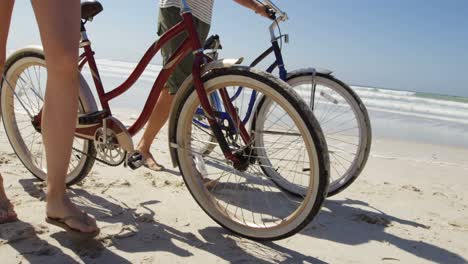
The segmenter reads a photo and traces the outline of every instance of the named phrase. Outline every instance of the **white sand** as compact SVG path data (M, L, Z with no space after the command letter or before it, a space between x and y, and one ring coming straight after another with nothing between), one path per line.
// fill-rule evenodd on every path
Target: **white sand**
M237 237L220 227L199 208L185 187L177 169L162 173L153 173L144 168L133 172L123 167L112 167L96 164L92 173L81 186L77 186L69 192L83 209L97 217L102 233L97 241L85 242L72 240L67 234L44 222L44 185L35 180L15 156L2 129L0 136L0 168L5 179L8 193L15 205L22 222L0 225L0 263L223 263L227 262L254 263L468 263L468 149L461 149L375 139L371 157L366 168L358 181L349 189L326 202L320 215L302 232L286 240L261 244ZM154 151L160 162L171 169L166 141L167 135L165 130L158 140Z

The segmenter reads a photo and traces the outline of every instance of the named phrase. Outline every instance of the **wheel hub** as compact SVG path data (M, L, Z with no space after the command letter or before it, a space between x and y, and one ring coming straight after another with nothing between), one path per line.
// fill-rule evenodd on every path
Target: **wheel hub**
M256 156L254 152L251 147L247 147L245 148L237 151L233 153L234 155L239 161L233 165L236 170L243 172L247 171L250 165L255 163L256 161Z

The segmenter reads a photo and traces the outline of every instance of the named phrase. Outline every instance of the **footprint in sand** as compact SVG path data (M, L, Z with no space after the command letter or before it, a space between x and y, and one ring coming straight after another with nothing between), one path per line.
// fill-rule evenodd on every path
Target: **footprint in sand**
M468 231L468 217L466 218L461 218L450 221L449 224L450 225L459 229L462 229Z
M422 191L418 188L412 185L405 185L401 187L403 189L419 193L422 193Z
M153 257L144 257L143 260L140 261L140 264L149 264L156 263L155 258Z
M11 159L7 157L4 156L0 156L0 164L9 164L11 161Z
M392 226L391 225L391 221L383 217L379 216L372 215L368 214L355 214L354 216L356 221L359 221L374 225L380 225L386 227Z
M135 236L139 230L133 225L113 224L115 225L110 225L101 227L101 231L100 240L113 239L113 238L118 239L123 239Z

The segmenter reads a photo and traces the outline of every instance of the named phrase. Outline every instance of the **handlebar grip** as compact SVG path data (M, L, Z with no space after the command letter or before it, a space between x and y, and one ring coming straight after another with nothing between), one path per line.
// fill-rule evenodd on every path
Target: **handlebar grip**
M267 6L265 6L265 9L268 14L270 19L275 20L276 20L276 14L275 10L274 10L271 8Z

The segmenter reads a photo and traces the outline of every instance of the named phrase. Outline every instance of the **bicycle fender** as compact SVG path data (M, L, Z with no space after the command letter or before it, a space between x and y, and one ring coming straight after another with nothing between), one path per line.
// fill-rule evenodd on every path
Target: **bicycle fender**
M171 114L169 120L169 127L168 140L171 159L174 168L177 167L176 157L177 153L176 150L178 146L176 140L176 115L172 113L174 113L179 105L183 103L183 95L186 94L187 90L191 89L193 85L193 78L191 74L190 76L185 79L185 80L179 88L178 92L176 94L171 107ZM212 70L222 68L228 68L235 65L241 64L244 58L239 58L237 59L222 59L213 61L203 66L201 70L201 74L202 76Z
M79 73L80 89L79 94L82 101L83 106L90 111L93 112L98 110L96 102L90 88L81 73ZM44 56L44 52L42 46L36 45L31 45L17 50L8 56L8 58L5 64L6 65L8 65L9 60L13 59L13 58L22 53L27 53L29 52L34 53L38 53Z
M327 69L321 68L315 68L311 67L313 68L305 68L296 70L289 72L288 71L287 78L288 80L293 78L302 76L306 76L310 75L314 73L317 74L328 75L332 75L333 71Z

